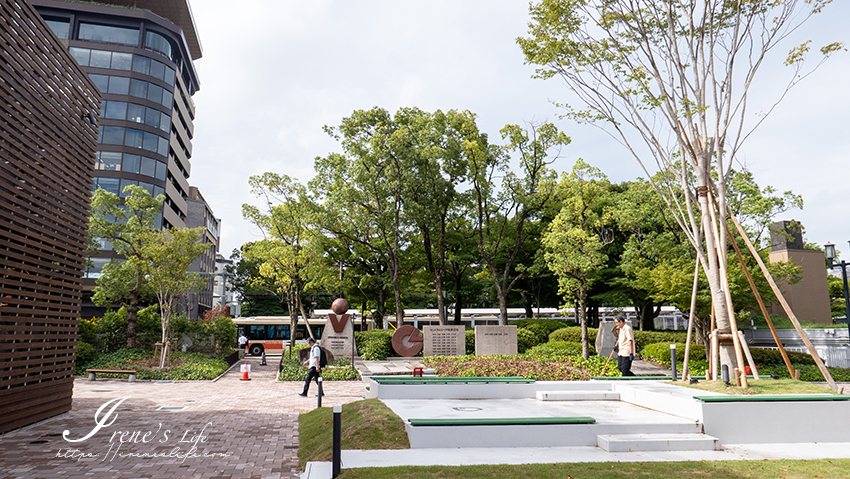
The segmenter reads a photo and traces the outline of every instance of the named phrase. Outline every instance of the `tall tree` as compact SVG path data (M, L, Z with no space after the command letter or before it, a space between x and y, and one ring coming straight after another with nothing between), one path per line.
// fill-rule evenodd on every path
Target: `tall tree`
M542 78L560 77L579 98L586 110L568 109L568 115L577 120L599 124L629 150L650 178L649 167L652 161L670 183L653 185L673 213L677 223L687 237L707 275L719 331L730 334L733 326L728 299L726 236L727 186L731 169L747 137L765 118L747 116L749 91L768 54L795 29L832 0L757 0L741 2L714 0L545 0L530 6L529 37L517 39L528 62L543 66L536 73ZM803 62L810 47L808 42L791 49L784 64L791 66L788 89L804 77ZM723 341L720 350L720 362L733 368L743 364L731 343ZM825 56L844 48L839 42L820 48ZM633 142L642 140L650 153L645 155ZM676 195L672 184L680 185L683 196Z
M110 305L119 301L126 309L128 314L127 339L127 349L136 348L136 332L137 314L146 289L145 270L142 261L145 246L151 232L157 229L157 218L161 213L164 196L153 198L147 190L138 186L129 186L124 189L124 198L101 189L96 190L92 198L89 225L89 235L95 242L101 241L110 246L120 257L112 260L104 269L103 274L97 280L98 286L94 289L93 300L97 305Z
M582 330L582 353L584 358L589 358L589 345L587 307L587 296L594 279L592 273L605 264L607 257L602 251L603 246L613 241L612 214L608 180L601 171L578 159L570 175L565 175L558 187L558 194L562 202L562 207L543 238L543 244L547 247L546 260L549 267L557 276L560 290L567 299L575 302Z
M482 261L492 277L500 308L500 324L507 325L507 297L524 274L515 269L517 259L524 245L534 231L526 228L527 222L534 221L553 198L556 174L547 166L556 160L561 148L569 143L570 139L549 122L538 126L532 124L526 130L517 125L508 125L501 130L502 137L509 142L504 149L490 146L482 140L468 143L466 157L469 164L469 176L472 216ZM515 152L520 166L520 175L510 170L506 152ZM498 186L495 181L498 176L502 176L502 183Z
M160 231L148 231L143 234L144 239L140 261L145 276L158 299L162 326L162 342L163 346L160 359L160 367L164 367L168 352L170 319L177 301L185 292L202 289L207 280L198 274L188 272L192 262L206 251L210 246L200 241L205 227L190 229L186 228L180 229L173 228Z

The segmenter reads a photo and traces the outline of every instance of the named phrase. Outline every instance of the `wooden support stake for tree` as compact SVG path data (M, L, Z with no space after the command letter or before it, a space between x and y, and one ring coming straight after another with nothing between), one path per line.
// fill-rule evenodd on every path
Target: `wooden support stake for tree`
M732 334L733 343L736 359L738 369L743 373L745 369L745 365L742 348L737 333L738 333L736 320L731 295L726 264L726 251L718 251L718 263L720 271L721 282L725 282L725 286L723 290L726 302L726 307ZM710 189L708 198L713 207L710 210L712 223L717 225L716 233L716 237L720 238L719 230L727 226L724 217L722 226L717 211L718 206ZM746 389L749 387L746 375L742 375L740 381L740 386Z
M786 351L779 338L778 334L761 296L747 267L740 251L730 231L726 229L737 256L751 288L758 303L761 311L768 325L777 346L785 363L791 377L793 377L794 370Z
M689 321L686 339L685 354L683 364L683 370L682 377L684 381L690 379L689 368L689 355L692 336L692 332L694 323L696 304L696 296L698 285L700 263L698 258L695 263L695 268L690 307Z
M743 331L738 332L743 349L744 353L749 364L753 375L755 380L759 380L760 378L757 368L755 364L749 348L746 341Z
M780 303L803 341L821 373L826 380L830 388L837 392L838 388L835 382L800 324L771 275L738 221L732 212L730 207L729 212L730 217L758 264L763 274L767 280ZM799 379L799 371L797 371L797 376Z

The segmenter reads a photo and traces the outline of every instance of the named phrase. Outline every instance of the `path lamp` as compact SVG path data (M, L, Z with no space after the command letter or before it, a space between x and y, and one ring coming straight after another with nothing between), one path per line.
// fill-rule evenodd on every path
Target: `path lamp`
M848 331L850 334L850 294L848 294L847 266L847 262L843 260L839 263L833 263L836 257L835 244L828 244L824 245L825 253L830 265L829 268L834 269L840 267L842 272L844 297L845 303L845 318L848 324Z

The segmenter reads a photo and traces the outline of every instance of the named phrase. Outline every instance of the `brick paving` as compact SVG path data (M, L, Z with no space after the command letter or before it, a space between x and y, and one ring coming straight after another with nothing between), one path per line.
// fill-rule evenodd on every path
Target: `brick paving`
M182 382L107 380L89 381L83 378L75 380L72 412L41 423L0 436L0 478L158 478L239 478L264 479L297 477L298 449L298 414L316 408L316 383L311 384L309 398L298 397L304 383L274 381L277 361L271 358L266 367L259 366L259 359L247 358L252 365L251 381L240 381L241 375L238 365L217 381ZM326 382L324 387L323 407L360 400L365 391L365 383L358 382ZM114 399L98 416L104 426L89 438L73 444L62 437L65 430L69 439L82 439L96 427L95 417L99 407ZM156 410L162 407L184 407L184 410ZM106 416L113 406L115 412Z

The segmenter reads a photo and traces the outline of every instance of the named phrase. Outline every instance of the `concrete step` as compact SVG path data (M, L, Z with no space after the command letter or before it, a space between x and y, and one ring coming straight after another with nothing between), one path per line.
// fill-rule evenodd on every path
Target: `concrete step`
M598 400L615 401L621 400L618 392L607 390L573 390L571 391L537 391L536 396L537 400L544 401L594 401Z
M597 435L597 446L608 452L636 452L659 451L685 451L708 450L719 450L720 446L717 438L703 434L661 433L655 434L635 434Z

